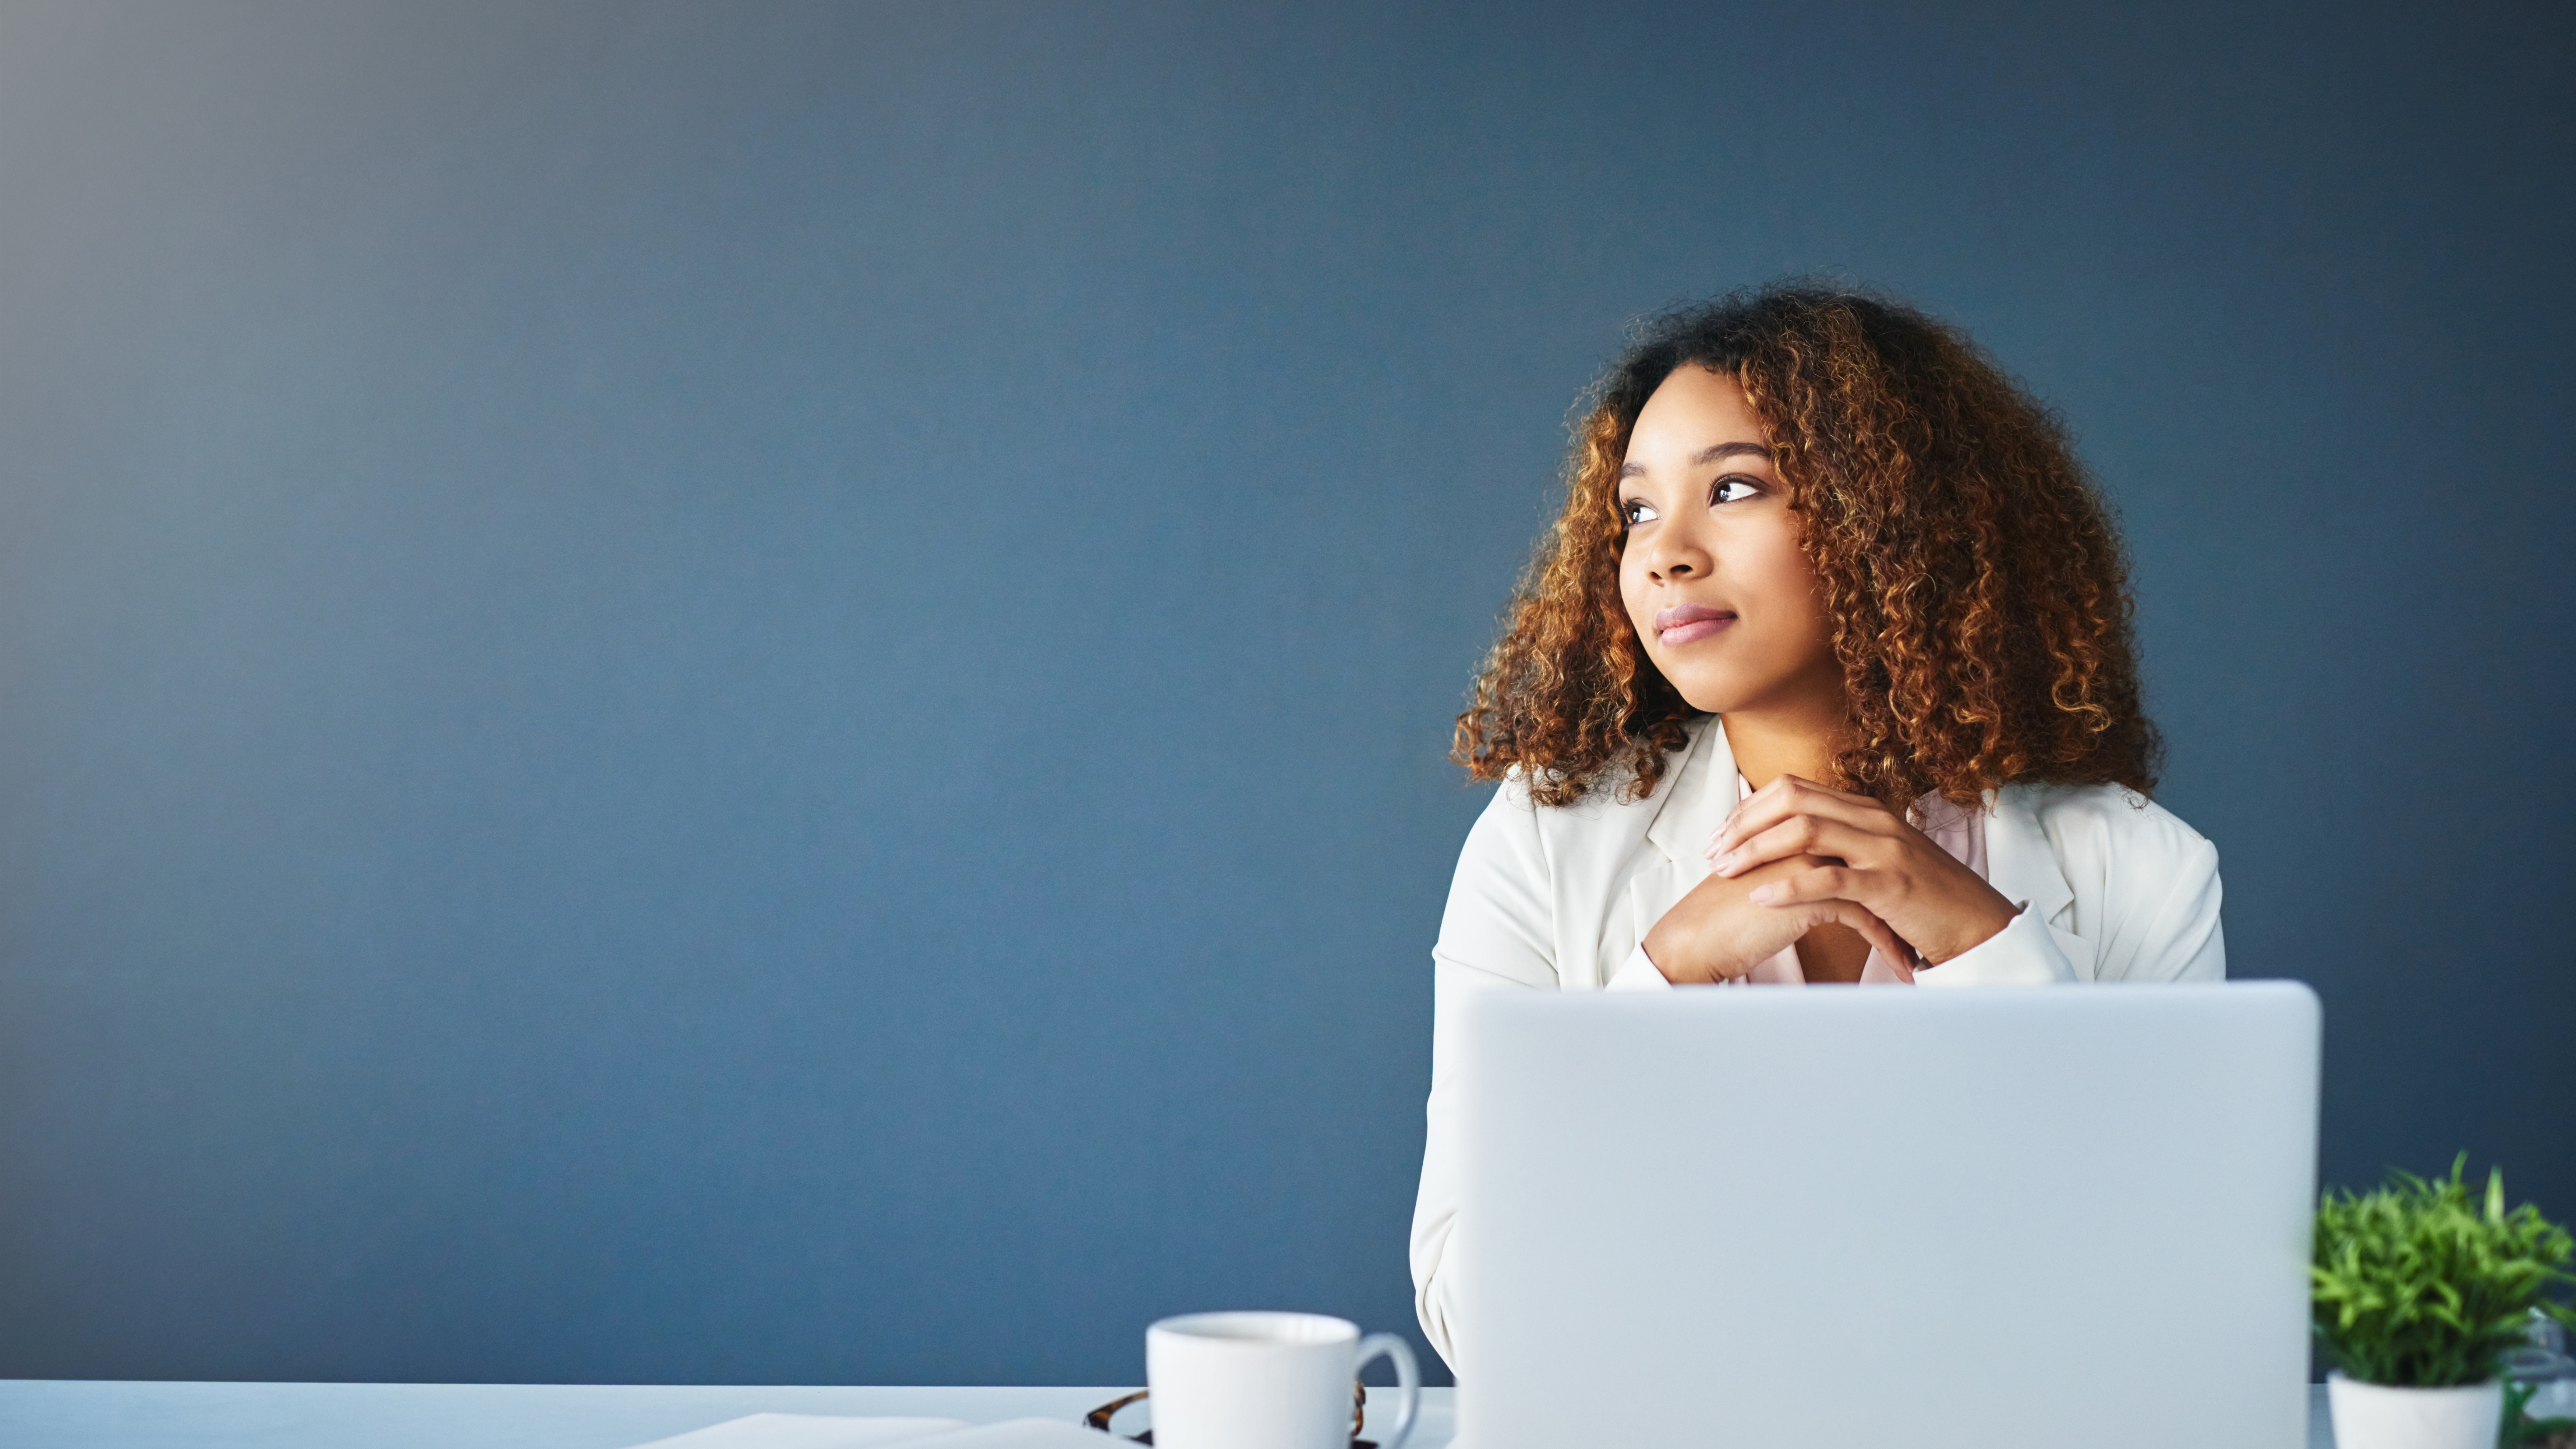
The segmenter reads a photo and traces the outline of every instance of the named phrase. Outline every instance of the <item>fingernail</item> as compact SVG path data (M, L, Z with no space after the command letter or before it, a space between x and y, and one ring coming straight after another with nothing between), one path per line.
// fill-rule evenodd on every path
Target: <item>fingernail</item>
M1712 870L1714 874L1724 875L1729 874L1735 862L1735 855L1731 851L1713 861Z
M1748 899L1753 903L1763 905L1771 905L1778 894L1778 888L1770 884L1757 888L1750 893Z

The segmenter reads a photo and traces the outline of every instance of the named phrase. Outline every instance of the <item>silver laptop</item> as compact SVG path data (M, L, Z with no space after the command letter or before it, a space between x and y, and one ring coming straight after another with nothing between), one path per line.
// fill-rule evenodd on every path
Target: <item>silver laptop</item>
M1642 994L1479 993L1464 1004L1465 1170L1456 1241L1459 1446L1465 1449L1720 1445L1765 1449L2296 1449L2307 1442L2307 1265L2315 1171L2320 1015L2315 995L2294 982L1941 991L1835 987Z

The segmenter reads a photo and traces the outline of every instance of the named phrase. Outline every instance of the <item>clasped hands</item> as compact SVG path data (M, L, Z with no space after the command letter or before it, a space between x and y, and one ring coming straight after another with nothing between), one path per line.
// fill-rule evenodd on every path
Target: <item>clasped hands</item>
M2018 909L1973 871L1880 802L1784 773L1741 802L1706 848L1713 871L1651 927L1643 943L1648 959L1675 984L1739 978L1819 925L1838 923L1863 936L1908 981L1916 969L1939 964L1987 940L2009 923Z

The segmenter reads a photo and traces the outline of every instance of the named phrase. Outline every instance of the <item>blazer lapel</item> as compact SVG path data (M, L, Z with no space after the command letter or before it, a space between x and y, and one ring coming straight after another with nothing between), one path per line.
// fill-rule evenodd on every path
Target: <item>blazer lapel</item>
M1719 719L1707 717L1662 795L1657 814L1647 830L1647 839L1655 844L1669 860L1704 865L1704 851L1711 836L1740 801L1737 771Z
M1984 825L1990 884L2007 899L2034 912L2048 928L2080 980L2093 980L2096 954L2094 943L2075 932L2074 894L2028 799L2028 787L2008 786L1996 791Z
M1662 857L1642 863L1629 884L1633 940L1639 940L1663 915L1709 873L1704 851L1709 840L1738 802L1738 774L1720 721L1712 715L1699 724L1693 743L1662 790L1657 812L1645 835Z

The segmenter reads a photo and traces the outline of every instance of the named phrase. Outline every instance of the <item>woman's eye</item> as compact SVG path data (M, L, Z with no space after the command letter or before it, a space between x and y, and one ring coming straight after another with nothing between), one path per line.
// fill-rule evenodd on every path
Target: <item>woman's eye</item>
M1738 501L1755 496L1761 491L1759 485L1749 479L1738 476L1721 477L1711 486L1710 501L1712 505L1722 503Z
M1641 499L1628 499L1621 504L1621 514L1626 523L1631 526L1644 522L1652 521L1658 516L1652 506Z

